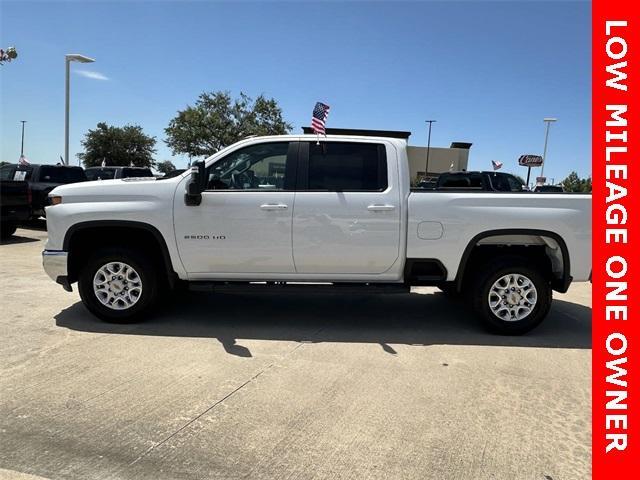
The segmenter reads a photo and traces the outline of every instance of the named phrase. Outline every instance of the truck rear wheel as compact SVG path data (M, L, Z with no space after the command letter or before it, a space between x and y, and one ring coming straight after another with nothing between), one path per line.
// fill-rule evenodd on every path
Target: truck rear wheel
M484 266L476 277L471 293L474 310L492 332L505 335L518 335L526 333L540 324L549 312L552 299L552 292L549 282L539 270L525 259L520 257L503 257L497 261Z
M105 321L117 323L130 323L138 320L154 306L158 298L158 288L157 275L153 264L142 252L126 249L109 249L98 250L86 263L79 276L78 286L81 299L90 312Z

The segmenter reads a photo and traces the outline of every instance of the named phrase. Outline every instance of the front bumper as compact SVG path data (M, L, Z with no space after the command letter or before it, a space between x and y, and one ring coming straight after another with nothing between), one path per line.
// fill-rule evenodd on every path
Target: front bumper
M43 260L43 267L48 276L57 283L63 286L66 291L73 291L68 280L67 261L69 252L52 250L45 250L42 252Z

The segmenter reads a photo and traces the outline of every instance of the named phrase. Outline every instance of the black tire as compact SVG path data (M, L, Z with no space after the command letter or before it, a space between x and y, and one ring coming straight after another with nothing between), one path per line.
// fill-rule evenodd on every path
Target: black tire
M78 286L80 297L89 311L102 320L114 323L131 323L142 320L145 316L149 314L158 301L160 291L157 279L158 275L152 261L141 251L129 249L102 248L96 251L85 264L79 275ZM99 300L93 286L94 277L100 268L111 262L122 262L132 267L139 276L142 286L140 295L132 306L121 310L117 310L106 306Z
M473 308L485 325L491 332L503 335L520 335L530 331L541 323L549 312L552 299L552 290L549 281L537 267L523 257L505 256L481 267L473 282L470 292ZM528 315L520 320L506 320L496 315L492 310L489 303L489 294L494 283L504 276L510 274L518 274L528 278L533 284L537 293L537 300L534 307Z
M14 235L17 229L17 225L13 224L7 224L3 223L0 227L0 238L5 239L6 239Z

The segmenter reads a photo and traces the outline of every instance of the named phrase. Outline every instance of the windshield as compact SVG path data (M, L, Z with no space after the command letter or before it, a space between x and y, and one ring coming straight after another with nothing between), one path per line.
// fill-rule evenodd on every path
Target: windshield
M103 168L90 168L85 171L86 176L88 181L114 179L116 170L115 168L101 167Z
M40 170L40 181L44 182L59 183L63 184L79 182L86 180L85 172L79 167L42 166Z
M138 177L136 178L145 177L153 177L153 174L150 169L146 168L123 168L122 173L122 178L127 178Z

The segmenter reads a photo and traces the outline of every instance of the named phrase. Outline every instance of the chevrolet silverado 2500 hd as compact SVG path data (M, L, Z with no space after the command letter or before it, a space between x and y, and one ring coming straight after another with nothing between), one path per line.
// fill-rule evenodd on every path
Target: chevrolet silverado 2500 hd
M81 298L90 312L107 321L124 322L138 319L148 312L164 290L182 284L227 287L238 283L257 287L298 288L303 284L396 291L419 285L430 285L469 296L474 309L492 330L513 335L530 330L543 320L551 306L552 290L566 292L572 280L588 280L591 268L591 198L587 195L411 190L406 140L383 136L329 135L318 140L310 135L247 138L222 150L181 175L164 180L128 179L81 183L57 187L50 195L51 206L47 207L48 240L43 255L44 268L51 278L68 290L77 281Z

